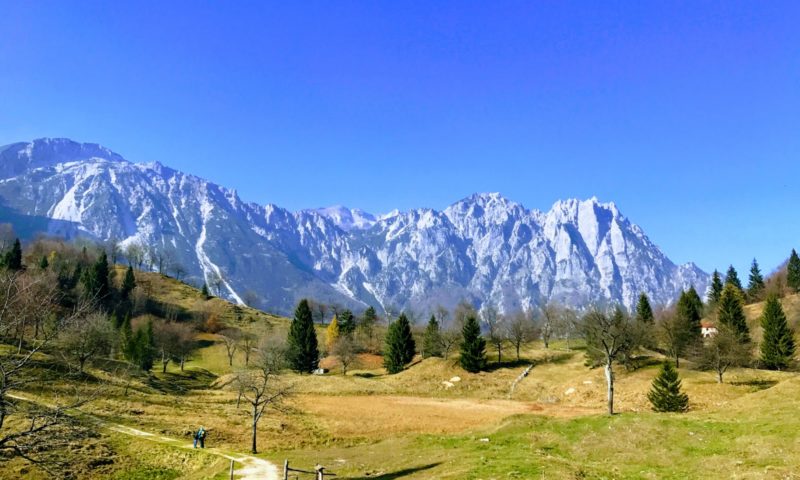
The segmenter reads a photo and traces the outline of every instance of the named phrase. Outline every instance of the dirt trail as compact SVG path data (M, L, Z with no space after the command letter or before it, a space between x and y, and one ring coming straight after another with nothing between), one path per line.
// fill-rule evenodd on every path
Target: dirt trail
M204 448L204 452L226 458L235 462L234 477L243 480L278 480L278 468L273 464L263 459L255 457L250 455L226 453L215 448ZM180 448L193 449L193 443L185 443L181 440L160 436L130 427L118 424L110 424L106 422L101 422L104 427L122 434L134 436L164 444L168 444Z
M216 448L204 448L203 452L235 461L234 472L234 478L241 480L279 480L279 471L277 466L266 460L249 455L225 452ZM89 417L100 427L127 435L134 436L156 442L173 446L177 448L194 449L193 444L177 439L157 435L120 424L110 423L90 414L81 411L81 415ZM9 395L9 397L28 402L39 403L30 398L16 395Z

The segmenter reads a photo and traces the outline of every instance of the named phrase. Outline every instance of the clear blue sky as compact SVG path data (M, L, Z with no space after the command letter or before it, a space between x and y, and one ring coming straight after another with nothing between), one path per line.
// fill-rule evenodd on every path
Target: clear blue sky
M377 212L423 206L441 208L475 191L497 191L531 208L547 209L558 198L593 196L613 201L677 262L693 260L707 270L735 264L742 275L755 255L769 271L800 242L800 1L579 2L549 1L497 2L178 2L0 1L0 144L46 136L60 136L104 144L133 161L157 161L237 189L243 199L295 209L341 204Z

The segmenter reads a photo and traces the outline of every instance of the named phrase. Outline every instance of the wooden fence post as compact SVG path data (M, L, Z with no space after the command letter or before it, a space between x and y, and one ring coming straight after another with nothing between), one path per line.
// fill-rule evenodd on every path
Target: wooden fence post
M283 476L283 480L288 480L289 476L289 462L287 458L284 463Z
M233 480L234 478L234 461L235 460L231 459L230 466L230 480Z

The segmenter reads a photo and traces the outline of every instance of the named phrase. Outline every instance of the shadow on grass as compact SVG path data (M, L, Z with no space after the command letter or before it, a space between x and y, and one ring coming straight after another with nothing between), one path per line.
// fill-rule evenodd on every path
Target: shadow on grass
M382 376L382 375L377 374L368 372L358 372L360 373L355 373L352 375L356 377L367 378L374 378Z
M772 387L779 382L775 380L757 379L742 381L736 381L730 382L731 385L738 386L746 386L751 387L754 391L758 391L767 389Z
M393 480L398 479L423 471L428 470L437 466L441 463L432 463L426 465L408 468L394 472L356 477L341 477L350 480Z
M205 369L188 369L181 373L175 373L171 372L163 373L159 372L148 377L146 383L150 387L160 392L175 395L182 395L187 393L192 390L204 389L208 388L217 379L216 375L206 370Z
M523 359L518 360L514 359L514 360L505 361L501 362L493 362L488 364L485 371L490 372L495 371L499 369L510 368L526 367L532 363L537 363L529 360Z

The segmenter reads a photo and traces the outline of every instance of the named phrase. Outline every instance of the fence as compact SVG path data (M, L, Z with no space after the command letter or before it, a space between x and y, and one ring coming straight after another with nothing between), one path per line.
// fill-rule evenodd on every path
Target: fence
M283 476L283 480L289 480L289 473L292 472L308 474L314 475L315 480L323 480L327 477L336 476L336 474L331 472L326 472L325 466L317 465L314 467L314 471L310 471L292 468L289 467L289 463L288 459L284 461Z

